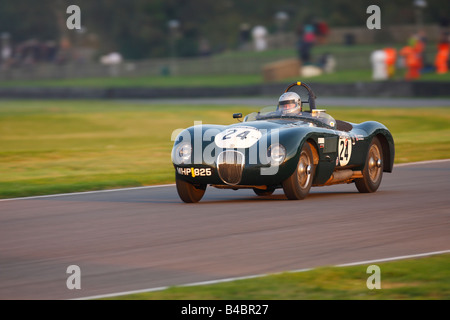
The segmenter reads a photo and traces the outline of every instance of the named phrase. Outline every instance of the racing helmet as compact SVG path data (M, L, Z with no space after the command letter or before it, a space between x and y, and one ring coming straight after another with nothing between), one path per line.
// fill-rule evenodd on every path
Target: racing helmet
M302 111L301 100L300 96L297 93L293 92L285 92L280 96L277 109L279 111L283 114L297 114L301 112Z

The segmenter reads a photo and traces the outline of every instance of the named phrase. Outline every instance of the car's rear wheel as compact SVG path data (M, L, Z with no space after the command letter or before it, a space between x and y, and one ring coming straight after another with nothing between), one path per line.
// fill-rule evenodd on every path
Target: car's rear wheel
M202 184L197 186L190 183L184 180L177 178L176 179L176 186L178 194L182 201L186 202L187 203L195 203L201 200L206 190L206 184Z
M381 143L377 137L374 137L369 147L369 150L366 159L365 165L362 171L363 178L355 179L355 184L359 192L364 193L371 193L377 191L380 185L382 179L383 173L383 156Z
M270 196L275 190L275 188L271 187L266 188L268 189L262 190L264 189L253 188L254 191L256 195L261 196Z
M282 183L283 189L285 194L289 200L301 200L305 198L308 194L312 185L314 174L315 169L313 160L313 156L312 152L308 143L305 143L301 151L298 163L296 169L293 174Z

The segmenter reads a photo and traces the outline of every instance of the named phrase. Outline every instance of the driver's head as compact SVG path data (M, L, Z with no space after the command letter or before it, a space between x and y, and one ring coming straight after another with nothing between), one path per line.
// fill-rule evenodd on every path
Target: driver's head
M299 95L297 93L293 92L286 92L281 95L279 99L278 106L277 110L278 110L283 114L297 114L301 112L302 110L301 103L301 99Z

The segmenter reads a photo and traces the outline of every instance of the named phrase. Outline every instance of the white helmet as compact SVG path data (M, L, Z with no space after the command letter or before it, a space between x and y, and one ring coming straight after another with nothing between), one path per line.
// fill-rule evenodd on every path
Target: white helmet
M300 96L297 93L293 92L286 92L281 95L279 99L278 106L277 110L281 111L284 114L297 114L301 112L302 111L301 100Z

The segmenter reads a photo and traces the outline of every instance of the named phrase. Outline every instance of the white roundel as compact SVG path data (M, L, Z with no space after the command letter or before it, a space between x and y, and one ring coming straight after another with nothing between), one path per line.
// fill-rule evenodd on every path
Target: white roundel
M225 130L221 132L215 136L215 144L220 148L248 148L253 145L261 138L262 134L259 130L253 127L233 127Z
M347 165L351 157L352 151L352 141L350 137L348 136L341 136L339 139L338 158L339 162L339 166L343 166Z

